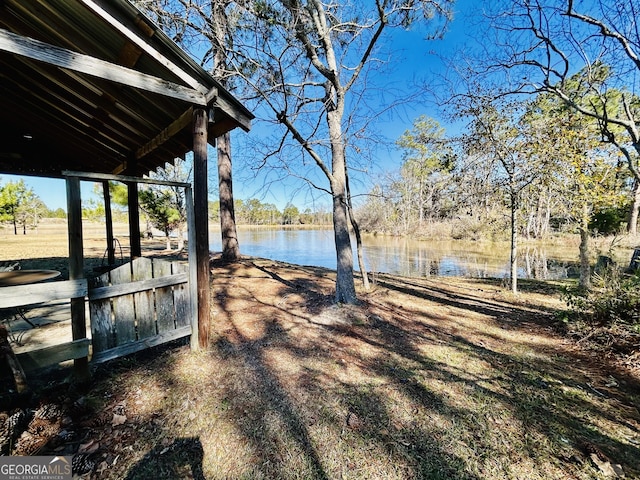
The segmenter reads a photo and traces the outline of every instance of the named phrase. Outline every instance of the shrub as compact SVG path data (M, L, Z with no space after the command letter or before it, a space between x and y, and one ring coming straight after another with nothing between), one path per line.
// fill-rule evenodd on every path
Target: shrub
M618 207L610 207L594 212L591 217L588 226L591 232L596 232L602 235L611 235L617 233L621 230L623 224L626 220L626 208Z
M592 281L592 287L587 291L576 289L566 291L564 297L572 313L588 323L597 326L606 326L623 325L628 327L636 333L640 333L640 270L633 275L626 275L614 266L609 266L599 273L594 274Z

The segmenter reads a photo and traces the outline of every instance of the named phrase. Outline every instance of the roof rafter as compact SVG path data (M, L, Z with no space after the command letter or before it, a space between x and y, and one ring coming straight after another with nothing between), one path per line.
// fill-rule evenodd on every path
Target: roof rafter
M182 69L177 66L151 46L127 27L120 22L92 0L81 0L87 7L130 40L134 44L152 57L194 89L198 90L202 93L207 93L208 89L198 81ZM149 36L153 35L153 31L146 23L145 26L150 32Z
M0 50L47 63L62 68L79 72L132 87L156 93L197 105L207 106L207 95L199 91L124 67L89 56L58 47L30 38L15 34L0 28Z

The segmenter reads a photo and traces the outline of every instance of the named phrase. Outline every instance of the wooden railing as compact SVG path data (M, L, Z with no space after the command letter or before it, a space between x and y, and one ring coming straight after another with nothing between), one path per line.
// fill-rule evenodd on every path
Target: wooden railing
M88 292L87 279L72 280L4 287L0 288L0 309L14 309L53 301L77 298L85 298ZM88 357L89 353L90 340L84 338L77 340L17 354L17 358L25 371L33 370L69 360Z

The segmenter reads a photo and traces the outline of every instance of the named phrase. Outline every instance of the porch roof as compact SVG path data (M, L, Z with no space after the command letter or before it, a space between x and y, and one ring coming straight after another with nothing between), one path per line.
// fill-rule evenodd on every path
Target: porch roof
M140 177L186 154L193 148L192 113L194 108L207 108L209 112L209 140L238 127L248 131L253 116L247 109L135 7L126 0L1 0L0 5L0 173L60 177L65 170L127 175Z

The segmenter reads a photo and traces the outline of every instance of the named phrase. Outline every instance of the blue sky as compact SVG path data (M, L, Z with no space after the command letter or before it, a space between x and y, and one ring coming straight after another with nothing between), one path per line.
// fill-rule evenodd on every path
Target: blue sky
M471 0L459 0L454 7L455 15L443 40L425 41L423 31L395 31L392 36L392 46L405 59L399 62L390 81L407 87L421 81L432 82L435 86L439 81L438 76L444 74L445 67L437 56L450 57L468 41L468 36L474 30L470 26L473 22L466 18L479 3ZM300 189L296 182L288 181L272 183L268 191L261 189L264 180L258 178L254 181L249 181L246 172L235 172L234 193L236 197L245 200L255 196L265 202L274 203L281 209L290 200L302 210L307 207L312 207L321 204L329 205L329 198L318 199L316 194L310 193L306 188ZM409 106L378 124L378 128L392 142L406 130L411 128L413 120L423 114L436 118L446 127L446 119L442 118L441 113L434 104L422 103ZM26 182L51 210L62 208L66 210L66 194L64 180L33 177L17 177L0 173L0 185L23 178ZM398 169L401 159L401 153L397 151L382 149L375 162L379 171L374 174L380 176L383 171ZM92 197L92 182L82 182L82 191L83 199ZM210 178L215 178L215 152L210 150ZM360 189L366 189L368 180L364 180L358 184Z
M454 20L450 25L447 33L442 40L425 41L425 31L415 30L408 31L394 30L388 41L394 52L394 65L393 76L383 81L406 90L417 84L424 83L435 85L441 83L447 67L439 57L452 58L456 52L472 40L468 37L475 30L469 26L472 22L466 18L472 10L477 10L482 6L470 0L461 0L456 3ZM234 194L237 199L259 198L262 202L273 203L282 208L289 200L302 210L308 207L321 206L329 208L332 199L327 195L319 195L317 191L301 186L301 182L287 179L270 182L269 190L262 188L266 175L260 175L252 182L250 168L238 169L234 170ZM390 116L383 116L375 126L378 131L383 133L390 145L403 133L412 127L412 121L422 114L435 118L452 133L457 133L460 124L453 125L445 118L433 100L405 105ZM358 179L352 172L352 192L356 195L369 190L373 182L382 178L385 172L399 169L402 159L402 151L382 147L376 152L374 168ZM259 164L262 158L251 160L252 150L244 151L239 146L246 140L251 140L251 135L258 135L263 126L257 124L247 138L241 133L237 135L234 148L234 164L237 168L242 162ZM309 167L315 171L317 183L327 184L317 167ZM271 181L281 175L281 171L270 171ZM473 15L473 23L481 17Z

